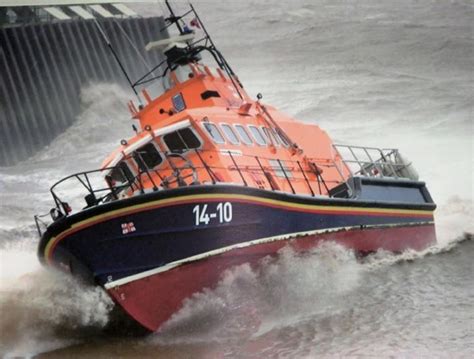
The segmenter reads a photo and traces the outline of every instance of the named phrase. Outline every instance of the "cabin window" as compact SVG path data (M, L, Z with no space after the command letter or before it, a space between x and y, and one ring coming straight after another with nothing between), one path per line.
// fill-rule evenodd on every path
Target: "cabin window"
M261 134L264 139L266 143L266 144L271 145L272 143L272 142L267 132L266 131L267 129L263 127L260 127L259 129Z
M132 171L126 162L122 161L117 165L115 167L111 172L110 175L111 180L116 183L123 184L127 182L133 182L134 180L134 175Z
M204 122L203 125L213 140L215 142L218 144L224 144L225 142L224 138L223 137L219 131L216 125L212 123L206 122Z
M282 132L276 129L272 129L272 131L277 139L284 145L282 146L289 147L289 144L285 137L280 133Z
M166 145L171 152L178 153L183 153L192 149L200 148L201 144L199 139L191 128L185 128L180 130L167 134L163 136L163 140Z
M267 138L271 141L269 142L272 143L276 146L279 146L280 144L276 137L272 131L270 131L270 129L266 127L262 127L262 129Z
M243 143L244 143L247 145L251 145L253 142L249 135L245 129L242 125L235 125L235 127Z
M249 126L250 131L253 137L258 145L263 146L267 145L267 142L264 136L264 135L257 127L253 126Z
M138 166L142 171L146 171L148 169L152 169L159 165L163 162L163 159L159 152L153 143L149 143L134 152L133 157Z
M230 125L226 124L221 124L221 128L222 128L225 135L230 142L231 143L235 145L241 144L240 143L239 139Z
M284 161L273 160L269 160L269 162L276 176L286 178L286 177L291 178L293 177L291 170Z
M181 93L179 93L172 97L172 102L174 107L177 112L179 112L183 111L186 107L186 105L183 97Z
M275 144L279 146L282 145L282 142L276 132L272 127L269 131L271 137Z

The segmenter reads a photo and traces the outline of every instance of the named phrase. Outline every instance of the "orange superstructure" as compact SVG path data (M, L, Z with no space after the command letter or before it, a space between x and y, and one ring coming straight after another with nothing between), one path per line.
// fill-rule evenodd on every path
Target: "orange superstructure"
M118 180L136 182L133 190L128 190L127 195L149 189L166 188L203 183L230 183L307 195L327 195L328 190L347 180L349 172L327 134L316 125L299 122L273 108L249 97L236 77L231 78L220 69L216 70L191 62L169 73L170 89L153 100L146 90L143 91L147 104L139 110L131 102L129 106L134 119L138 120L141 128L137 135L127 141L104 162L103 167L121 166L123 174L111 173L108 178L116 185Z

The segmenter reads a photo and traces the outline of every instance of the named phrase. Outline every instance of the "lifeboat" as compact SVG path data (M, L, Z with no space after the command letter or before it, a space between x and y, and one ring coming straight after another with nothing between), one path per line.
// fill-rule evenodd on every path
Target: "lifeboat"
M55 206L49 211L50 223L40 216L35 217L41 238L38 251L39 259L45 266L57 268L94 285L103 287L130 319L149 331L156 331L181 308L185 299L206 288L213 288L227 268L244 263L257 265L262 258L278 255L280 249L289 246L298 252L308 251L325 241L333 241L362 254L383 250L395 252L424 249L436 242L433 214L436 207L424 182L420 181L413 165L396 150L335 144L324 130L315 124L299 122L262 101L262 96L250 97L224 57L217 49L192 6L184 16L176 16L172 9L168 22L178 30L175 36L147 44L148 51L161 50L167 58L152 71L163 69L159 76L148 73L133 85L134 89L141 87L140 97L144 104L128 103L136 133L129 139L121 140L120 147L105 160L101 168L68 176L52 186L51 191ZM152 96L144 85L153 81L161 81L165 90L158 96ZM215 68L203 64L202 58L205 53L216 62ZM71 189L74 183L85 192L79 199Z

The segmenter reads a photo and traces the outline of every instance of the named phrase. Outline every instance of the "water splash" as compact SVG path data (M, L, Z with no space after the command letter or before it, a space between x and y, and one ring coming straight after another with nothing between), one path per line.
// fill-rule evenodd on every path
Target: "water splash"
M0 343L0 355L13 357L31 355L69 345L92 332L97 332L106 325L109 319L109 313L113 306L112 302L102 289L87 287L60 273L46 270L40 268L24 274L25 266L21 270L17 279L9 272L9 281L2 281L0 288L0 332L2 333ZM17 252L17 260L23 264L23 260L32 261L31 255ZM10 268L2 268L3 273L6 269L7 275ZM15 254L10 251L9 255Z
M280 251L277 258L264 258L256 269L247 264L239 265L223 273L220 281L214 289L206 289L186 300L182 309L174 315L151 341L166 345L182 343L209 343L213 342L232 346L241 342L263 337L270 332L320 318L324 319L328 313L335 315L340 311L347 310L346 305L347 296L359 287L364 278L378 272L383 268L402 262L412 261L428 256L450 251L463 241L473 239L470 233L445 243L439 243L422 251L409 250L399 254L381 250L363 258L357 258L354 252L332 242L326 242L309 252L303 254L294 252L291 248L287 247Z
M435 212L436 220L437 239L440 246L447 245L448 247L451 241L457 242L458 238L462 238L465 233L473 235L474 231L474 199L468 193L466 196L462 197L458 195L451 195L439 205L437 211Z
M36 156L35 160L45 161L58 160L64 164L68 158L73 158L75 167L81 164L92 165L98 168L104 156L118 146L121 136L131 136L131 123L126 105L129 95L123 88L115 84L96 83L81 90L81 101L82 111L76 122Z
M247 264L237 266L225 272L215 289L206 289L186 300L182 309L176 313L153 340L157 340L161 343L186 342L237 342L249 337L262 335L269 330L295 323L338 306L344 299L344 295L356 287L362 272L362 267L357 261L353 252L333 243L325 243L309 252L300 254L287 247L281 250L277 258L264 258L256 269Z
M446 242L441 241L421 251L411 250L407 250L402 253L397 254L384 250L380 250L362 259L361 262L367 271L374 271L384 267L396 264L396 263L412 261L423 258L427 256L440 254L448 252L454 249L461 243L467 240L472 240L473 236L472 233L467 233L466 233Z
M31 239L31 229L22 233L15 230L4 230L2 234L2 244L0 251L0 357L24 357L66 346L101 330L109 322L109 313L112 309L113 303L106 293L100 288L87 287L67 275L54 271L49 271L42 268L36 256L36 241ZM16 240L8 240L12 236L17 236Z

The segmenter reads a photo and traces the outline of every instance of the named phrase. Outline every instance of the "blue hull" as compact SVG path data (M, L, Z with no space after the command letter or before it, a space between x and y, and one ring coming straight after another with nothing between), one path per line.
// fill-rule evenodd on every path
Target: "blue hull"
M404 203L385 198L384 200L364 199L364 191L359 193L359 199L344 199L300 196L245 187L224 185L204 186L195 186L151 193L98 206L59 220L49 227L42 239L39 249L40 259L79 276L90 282L101 285L169 264L264 239L312 234L328 230L373 228L383 226L396 226L433 225L433 213L435 206L422 182L417 182L410 186L392 186L392 192L397 199L397 190Z

